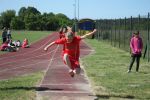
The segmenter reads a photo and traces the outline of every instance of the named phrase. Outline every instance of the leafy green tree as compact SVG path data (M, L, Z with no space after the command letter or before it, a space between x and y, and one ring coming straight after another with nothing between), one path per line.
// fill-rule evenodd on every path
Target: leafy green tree
M25 29L25 24L23 20L19 17L14 17L12 20L10 25L12 29L19 30Z
M41 15L41 14L36 8L32 7L28 7L25 11L25 16L36 15Z
M28 10L24 7L21 7L18 13L18 15L23 21L24 19L24 18L26 14L26 10Z
M65 15L61 13L59 13L54 16L58 19L56 20L59 20L59 26L61 26L65 24L68 25L70 23L70 19Z
M7 10L6 12L2 12L1 15L1 22L4 28L5 27L10 27L11 20L14 18L16 13L15 10Z
M0 17L0 28L6 27L10 27L14 29L21 30L21 29L34 30L55 30L59 28L61 26L65 24L68 25L72 25L72 20L71 20L65 15L61 13L55 15L53 12L47 13L43 13L41 16L41 14L36 8L32 7L21 7L18 13L18 16L15 16L15 13L17 13L13 10L9 10L5 12L2 13Z
M25 28L28 30L36 30L36 25L37 19L36 15L32 14L31 14L27 16L25 16Z
M19 17L23 20L25 24L25 28L28 30L40 30L41 29L40 26L40 19L39 19L41 14L36 8L32 7L27 7L29 8L22 7L19 11L18 16L19 14Z
M55 14L51 12L47 14L47 17L55 17Z
M44 29L45 25L45 22L43 22L42 17L42 15L36 15L36 20L37 18L36 25L36 30L45 30L45 27Z
M0 15L0 29L4 28L3 27L2 23L2 19Z
M40 30L41 29L40 26L40 20L42 19L39 19L41 14L36 8L32 7L27 7L29 8L21 8L19 14L20 12L19 16L20 14L20 18L21 16L23 20L24 18L25 28L28 30Z
M68 20L70 19L65 15L61 13L59 13L55 15L56 17Z
M60 22L54 17L53 18L49 18L47 23L46 24L46 30L52 30L53 31L58 29L59 25L58 23Z

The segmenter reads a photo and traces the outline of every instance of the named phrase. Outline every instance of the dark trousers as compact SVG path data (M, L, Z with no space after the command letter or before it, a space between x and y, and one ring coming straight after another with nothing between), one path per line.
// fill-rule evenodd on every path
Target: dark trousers
M3 37L3 43L5 43L7 39L8 38Z
M133 65L136 59L136 71L139 71L139 67L141 54L132 54L131 57L130 65L129 66L129 70L131 70Z

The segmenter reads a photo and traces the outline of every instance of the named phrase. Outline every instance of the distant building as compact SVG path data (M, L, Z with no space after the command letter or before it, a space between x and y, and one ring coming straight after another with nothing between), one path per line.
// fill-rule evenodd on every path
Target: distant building
M91 19L83 19L81 20L80 20L78 24L79 24L79 27L77 27L81 30L93 30L95 27L95 21Z

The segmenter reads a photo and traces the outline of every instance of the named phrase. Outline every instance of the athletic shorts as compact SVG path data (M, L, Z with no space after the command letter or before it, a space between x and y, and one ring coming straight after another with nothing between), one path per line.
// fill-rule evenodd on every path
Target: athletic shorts
M73 57L69 56L69 61L70 59L71 65L73 70L76 68L80 67L79 62L80 61L76 58L75 60L75 57ZM64 55L63 53L63 59L65 65L66 63L64 59Z

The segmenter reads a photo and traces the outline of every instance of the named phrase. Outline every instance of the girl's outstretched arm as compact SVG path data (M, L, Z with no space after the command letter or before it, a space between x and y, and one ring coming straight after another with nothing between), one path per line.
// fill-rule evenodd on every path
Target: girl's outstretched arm
M84 39L91 35L92 35L98 30L94 29L93 31L86 34L82 36L81 35L81 39Z
M47 45L44 49L45 51L49 50L47 49L56 43L55 42L51 42L51 43Z

